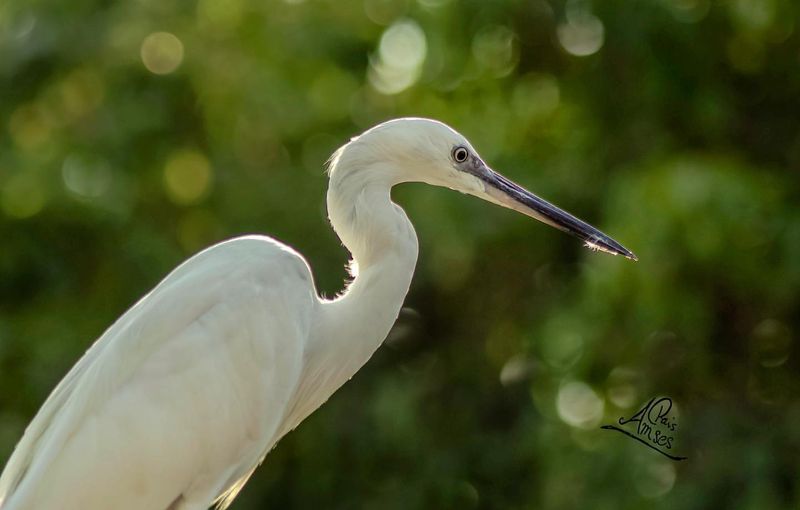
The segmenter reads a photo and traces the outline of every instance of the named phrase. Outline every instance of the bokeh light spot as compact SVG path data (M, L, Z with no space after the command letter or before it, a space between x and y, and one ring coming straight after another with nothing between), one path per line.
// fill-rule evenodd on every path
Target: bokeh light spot
M741 27L749 31L761 31L767 29L773 22L777 14L776 5L774 0L733 0L727 3L734 22Z
M615 367L609 374L606 393L610 402L617 407L624 409L631 407L637 403L638 395L637 384L640 378L640 373L628 367Z
M10 177L3 185L0 190L0 205L7 216L18 219L23 219L31 217L39 213L44 207L46 198L41 183L35 176L28 173L18 173Z
M553 76L545 74L530 74L518 80L512 95L513 112L522 119L535 121L548 118L558 107L560 103L560 89L557 81Z
M635 470L635 484L638 491L642 496L652 499L664 496L673 488L676 477L675 469L671 461L657 459L650 462L642 469Z
M559 417L570 426L585 429L590 429L598 426L603 416L604 408L604 400L587 384L580 381L571 381L562 385L558 391L556 405Z
M488 71L495 77L504 77L511 73L517 65L518 57L518 43L516 34L506 26L489 26L478 32L473 41L472 52L477 63L484 69Z
M529 379L533 372L535 367L534 363L525 356L521 354L517 354L508 359L502 367L499 375L499 379L502 385L509 386Z
M378 91L387 95L400 93L418 81L427 53L427 43L425 35L420 26L414 20L404 19L395 23L386 30L380 40L377 56L372 58L368 75L371 85Z
M147 69L151 72L155 74L163 75L171 73L176 70L183 60L184 52L183 43L173 34L166 32L156 32L150 34L143 40L140 52L142 61Z
M591 13L586 2L579 0L569 0L566 6L566 22L559 25L557 29L558 40L565 51L575 56L589 56L599 51L604 42L604 27L602 21Z
M399 68L413 68L419 66L424 59L426 51L426 39L422 30L416 22L409 20L405 20L390 27L381 38L379 49L381 59L388 65Z
M105 94L104 84L99 74L92 69L79 69L72 72L59 84L58 89L65 118L77 119L92 111L102 104Z
M774 319L765 319L757 325L752 334L752 343L756 357L761 365L766 368L775 368L785 363L788 359L792 342L792 335L790 330L786 325L779 321Z
M44 108L37 104L26 104L17 108L11 115L9 121L9 131L12 138L17 145L24 149L33 149L48 141L52 130L52 120Z
M186 205L198 202L206 196L210 189L212 181L212 171L208 160L204 155L194 150L182 150L173 154L168 160L164 168L164 183L168 195L175 204Z
M38 24L38 20L34 13L30 11L15 12L13 16L6 12L3 12L2 8L8 6L9 2L4 2L0 4L0 29L9 37L14 40L23 41L31 35Z
M710 0L663 0L673 16L677 21L685 23L695 23L701 21L708 13L710 9Z
M584 351L584 339L579 333L565 330L555 334L551 334L544 337L541 343L541 353L542 357L547 364L557 370L563 371L568 369L574 365L581 357Z
M200 0L197 5L197 17L198 25L203 29L209 29L219 32L229 32L234 30L240 23L242 19L244 10L242 0Z
M62 168L62 178L66 188L80 198L93 199L101 196L108 192L111 184L111 173L106 163L102 161L92 161L76 155L70 155L64 161Z

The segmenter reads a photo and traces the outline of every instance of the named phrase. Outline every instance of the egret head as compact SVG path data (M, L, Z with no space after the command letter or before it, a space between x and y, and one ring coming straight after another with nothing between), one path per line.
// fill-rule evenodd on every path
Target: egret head
M459 191L525 214L579 238L590 248L636 260L636 256L622 245L597 229L528 191L491 169L482 159L466 138L445 124L434 120L418 118L401 118L377 125L351 141L334 154L330 165L332 178L339 171L339 182L355 176L384 179L391 185L403 182L422 182Z

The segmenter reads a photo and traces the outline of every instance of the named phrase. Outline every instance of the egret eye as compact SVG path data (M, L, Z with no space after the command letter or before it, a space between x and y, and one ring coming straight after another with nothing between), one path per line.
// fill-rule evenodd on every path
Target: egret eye
M466 161L469 155L469 151L464 147L459 146L453 149L452 156L455 161L459 163Z

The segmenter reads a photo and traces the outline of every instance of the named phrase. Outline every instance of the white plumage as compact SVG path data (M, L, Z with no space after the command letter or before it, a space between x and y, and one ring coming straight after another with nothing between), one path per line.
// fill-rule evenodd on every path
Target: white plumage
M0 477L0 510L201 510L216 502L226 507L275 443L323 403L366 362L387 335L398 314L410 284L417 256L417 242L413 227L400 207L391 202L390 188L397 183L413 180L449 187L518 210L570 232L605 251L634 258L633 254L600 232L509 182L487 168L464 138L440 122L422 119L401 119L379 125L341 148L331 160L328 208L332 226L352 254L358 273L342 295L330 301L318 297L307 262L295 250L265 236L248 236L220 243L188 259L122 316L97 341L62 380L33 419Z

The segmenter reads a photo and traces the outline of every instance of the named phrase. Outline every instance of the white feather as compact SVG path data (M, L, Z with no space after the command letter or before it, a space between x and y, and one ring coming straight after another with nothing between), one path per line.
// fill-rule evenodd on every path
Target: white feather
M333 392L356 373L386 337L399 312L411 281L418 253L416 232L401 208L391 202L390 188L404 181L421 181L462 191L508 207L518 208L510 196L489 189L474 175L455 166L451 156L454 147L472 148L462 136L443 124L426 119L401 119L378 125L338 150L330 160L327 202L331 224L352 255L351 274L354 279L336 300L319 299L306 261L292 249L268 237L248 236L219 244L191 257L115 322L84 355L51 394L25 432L0 477L0 510L201 510L215 503L227 507L275 443L327 400Z

